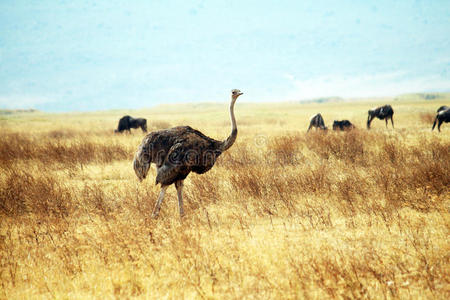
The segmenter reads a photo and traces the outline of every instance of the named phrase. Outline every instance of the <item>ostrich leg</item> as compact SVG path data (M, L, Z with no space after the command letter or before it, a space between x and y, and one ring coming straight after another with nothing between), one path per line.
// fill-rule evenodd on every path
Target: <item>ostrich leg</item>
M156 219L158 217L160 209L160 207L163 201L165 194L166 190L168 187L168 185L162 185L161 187L161 191L156 203L152 214L152 218Z
M178 202L180 217L184 216L183 201L182 194L182 190L184 185L183 184L183 180L178 180L180 181L176 181L175 184L177 191L178 198Z
M393 129L394 127L393 117L391 115L391 122Z

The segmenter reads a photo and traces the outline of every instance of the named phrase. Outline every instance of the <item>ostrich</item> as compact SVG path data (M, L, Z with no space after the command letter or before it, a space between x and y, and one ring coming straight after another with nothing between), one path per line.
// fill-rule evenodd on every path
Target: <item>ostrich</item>
M385 119L386 125L386 129L388 125L388 119L392 120L391 121L392 127L394 128L393 116L394 112L391 106L389 105L385 105L383 106L371 109L368 111L367 128L368 129L370 129L370 125L372 121L375 117L381 120Z
M435 118L435 120L432 127L432 132L438 122L438 130L440 133L440 128L442 123L444 122L446 123L450 122L450 107L444 106L443 106L438 109L438 112Z
M144 138L135 155L133 164L135 172L140 181L146 178L151 163L155 163L157 171L156 184L161 183L161 190L153 211L152 217L157 219L165 194L166 190L171 184L175 184L177 192L180 217L184 215L182 192L184 180L191 171L199 174L203 174L212 168L217 158L234 144L237 136L237 130L236 121L234 113L234 106L237 98L244 93L237 89L233 89L231 92L230 114L232 130L230 136L223 141L219 141L206 136L203 133L188 126L180 126L169 129L157 131L150 133Z
M327 128L324 124L324 122L323 118L320 113L317 114L311 117L310 122L310 124L307 131L308 133L312 127L319 128L323 130L327 130Z
M119 132L119 133L126 130L131 133L130 128L134 128L136 129L140 127L141 128L143 132L147 132L147 120L143 118L134 118L128 115L126 115L119 120L118 127L115 131L116 133Z
M343 131L346 130L350 130L356 127L350 122L351 121L345 120L340 121L334 120L333 125L333 130L339 130Z

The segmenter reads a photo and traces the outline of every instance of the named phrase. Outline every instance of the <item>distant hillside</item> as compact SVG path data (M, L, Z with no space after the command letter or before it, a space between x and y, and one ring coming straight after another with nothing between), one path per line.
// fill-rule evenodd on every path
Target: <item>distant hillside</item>
M299 101L302 103L318 103L335 102L344 101L344 99L340 97L319 97L321 98L308 99Z
M38 110L34 109L0 109L0 115L7 115L19 113L29 113L38 112Z
M353 98L331 97L324 97L311 99L301 100L298 102L305 103L319 103L338 102L347 101L345 102L360 101L368 101L377 99L377 100L381 99L405 100L411 101L418 100L416 101L431 100L438 100L443 101L447 100L450 101L450 93L442 92L438 92L434 93L414 93L402 94L395 97L367 97Z
M450 93L415 93L411 94L405 94L397 96L395 99L402 100L407 100L405 99L412 100L444 100L448 99L450 102Z

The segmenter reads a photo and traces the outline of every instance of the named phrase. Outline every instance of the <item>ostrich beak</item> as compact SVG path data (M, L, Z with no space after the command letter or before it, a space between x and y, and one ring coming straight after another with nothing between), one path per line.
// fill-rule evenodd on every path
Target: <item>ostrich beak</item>
M244 94L245 93L241 92L240 91L239 96Z

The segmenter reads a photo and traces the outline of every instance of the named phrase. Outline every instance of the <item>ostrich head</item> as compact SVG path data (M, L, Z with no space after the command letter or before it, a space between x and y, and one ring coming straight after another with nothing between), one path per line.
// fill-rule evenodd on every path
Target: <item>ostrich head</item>
M148 172L150 167L151 161L150 155L141 147L140 147L138 151L136 153L134 158L133 165L135 172L139 180L141 181L146 178Z
M242 92L238 89L233 89L231 92L232 96L232 100L235 101L236 101L236 100L239 96L243 94L243 92Z

